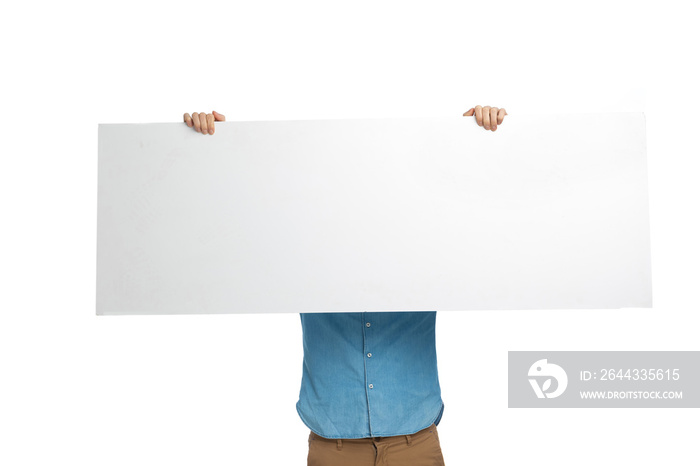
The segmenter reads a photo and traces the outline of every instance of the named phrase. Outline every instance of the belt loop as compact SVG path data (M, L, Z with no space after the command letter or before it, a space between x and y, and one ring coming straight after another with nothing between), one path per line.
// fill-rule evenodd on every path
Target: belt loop
M342 441L341 439L337 439L337 448L338 450L342 450Z
M411 435L406 435L407 441L407 443L410 447L411 443Z

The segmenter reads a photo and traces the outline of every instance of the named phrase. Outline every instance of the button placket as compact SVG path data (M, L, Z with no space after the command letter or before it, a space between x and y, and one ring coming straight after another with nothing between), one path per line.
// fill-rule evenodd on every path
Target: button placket
M365 333L366 337L365 344L366 342L365 349L365 350L369 349L369 336L366 331ZM371 327L371 322L366 322L365 325L366 329ZM367 358L371 358L373 356L371 352L367 352L366 355ZM373 389L374 387L373 383L368 383L368 387L369 389ZM372 374L368 369L368 378L371 378Z

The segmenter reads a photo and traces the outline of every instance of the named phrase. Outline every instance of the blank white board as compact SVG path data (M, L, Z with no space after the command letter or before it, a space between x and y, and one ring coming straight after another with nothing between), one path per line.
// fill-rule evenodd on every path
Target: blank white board
M200 135L183 123L99 124L97 259L97 314L161 314L384 311L651 307L651 281L644 114L638 112L508 116L496 132L486 131L472 117L218 122L215 135Z

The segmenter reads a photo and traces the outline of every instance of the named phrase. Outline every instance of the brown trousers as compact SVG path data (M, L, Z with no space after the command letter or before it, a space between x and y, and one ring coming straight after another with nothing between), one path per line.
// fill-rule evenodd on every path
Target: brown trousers
M309 437L309 449L307 461L307 466L445 466L436 426L432 425L414 434L385 437L375 437L355 439L331 439L320 436L311 431Z

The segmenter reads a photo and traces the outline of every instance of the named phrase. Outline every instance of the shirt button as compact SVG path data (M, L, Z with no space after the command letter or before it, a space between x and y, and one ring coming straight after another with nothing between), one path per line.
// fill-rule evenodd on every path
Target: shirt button
M371 324L368 322L366 323L366 327L370 327Z
M368 357L372 357L372 353L368 353L367 355Z
M373 388L373 384L369 384L369 388L372 389Z

